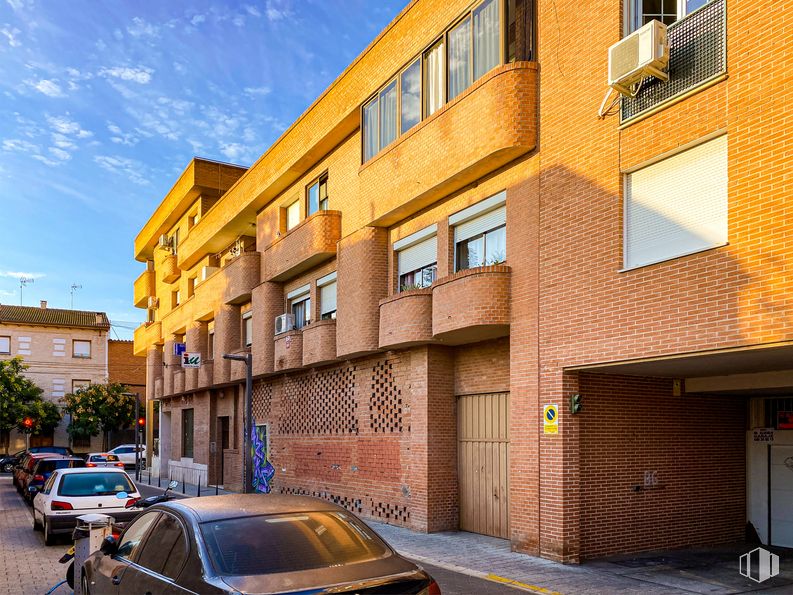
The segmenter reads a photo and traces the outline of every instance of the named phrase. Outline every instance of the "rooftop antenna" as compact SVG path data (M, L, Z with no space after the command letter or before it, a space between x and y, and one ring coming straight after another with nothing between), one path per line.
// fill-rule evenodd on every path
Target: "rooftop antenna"
M19 278L20 286L20 306L24 305L23 304L22 293L23 288L28 284L30 284L34 283L34 278L21 277Z
M82 286L78 284L74 283L73 283L70 288L71 300L71 309L74 309L74 297L75 291L82 288Z

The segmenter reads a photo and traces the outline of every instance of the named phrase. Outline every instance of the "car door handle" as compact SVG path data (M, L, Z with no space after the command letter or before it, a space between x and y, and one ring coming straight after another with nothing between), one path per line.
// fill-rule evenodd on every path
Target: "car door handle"
M112 581L111 581L113 585L118 586L121 582L121 576L117 575L112 577Z

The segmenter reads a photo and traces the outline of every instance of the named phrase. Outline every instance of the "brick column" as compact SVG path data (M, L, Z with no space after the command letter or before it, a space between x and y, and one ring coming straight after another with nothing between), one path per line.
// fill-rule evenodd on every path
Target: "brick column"
M253 340L251 348L253 357L253 375L273 372L274 367L274 326L275 318L284 312L284 297L282 284L273 282L264 282L252 290L252 308Z
M163 369L163 396L171 395L174 391L174 381L173 383L174 374L177 370L181 370L180 362L180 358L174 355L174 344L178 342L178 336L172 335L164 342L163 361L165 365Z
M241 324L240 307L235 305L221 305L215 312L214 366L214 383L218 384L230 381L231 361L223 359L223 354L238 351L241 346Z
M197 352L202 354L202 360L208 357L206 352L207 344L208 326L206 322L197 321L189 324L185 336L186 348L187 352ZM198 385L198 376L199 370L194 368L187 368L185 371L185 391L195 390Z
M155 345L147 348L146 361L146 400L149 401L154 398L154 392L155 380L163 376L163 355L161 346Z

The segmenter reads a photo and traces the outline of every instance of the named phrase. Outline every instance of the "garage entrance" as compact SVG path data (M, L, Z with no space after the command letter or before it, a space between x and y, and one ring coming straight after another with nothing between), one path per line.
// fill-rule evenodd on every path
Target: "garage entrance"
M460 530L504 538L509 538L508 497L509 393L492 393L490 394L468 395L458 397L458 467L460 506Z

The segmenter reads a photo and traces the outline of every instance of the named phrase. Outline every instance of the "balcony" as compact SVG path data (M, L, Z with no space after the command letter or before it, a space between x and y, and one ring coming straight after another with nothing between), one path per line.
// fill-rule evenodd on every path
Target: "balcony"
M180 277L181 273L177 263L177 256L174 254L168 254L163 259L161 264L162 278L165 283L171 283L175 281Z
M432 285L432 336L445 344L454 345L477 342L508 335L510 319L510 267L503 265L493 265L460 271L438 280Z
M134 340L133 347L134 355L139 356L146 356L147 348L154 345L162 342L162 325L160 321L150 323L145 323L136 328L133 335Z
M494 171L535 148L537 133L537 65L533 62L515 62L498 67L483 76L458 96L379 153L361 167L359 174L361 196L377 196L371 217L374 225L388 226L431 204L440 198ZM388 192L382 192L383 180L388 180Z
M302 329L303 340L302 359L302 366L316 365L329 362L336 359L336 319L328 319L326 320L319 320L307 326Z
M318 264L335 256L337 243L341 234L341 211L319 211L304 220L290 231L278 238L263 251L264 265L264 281L285 281Z
M199 370L194 368L188 368L184 370L184 392L190 392L196 390L198 387L198 376Z
M259 284L260 274L260 253L255 251L242 253L223 268L221 273L225 285L223 291L223 301L227 304L240 304L250 301L252 289Z
M380 301L379 332L379 347L391 349L399 347L406 347L432 341L433 337L432 323L432 303L433 297L431 287L400 292Z
M185 370L180 370L173 373L173 387L172 391L174 395L175 394L183 393L185 389Z
M197 388L207 388L213 385L213 380L214 364L213 359L209 358L209 359L202 360L202 364L198 371L198 381Z
M276 336L274 343L274 369L276 372L300 368L303 364L303 336L301 330L293 330Z
M652 111L661 105L684 95L699 87L705 88L708 82L721 80L726 74L726 15L725 0L714 0L684 18L670 25L667 30L669 49L668 82L653 78L645 79L637 95L632 98L623 97L621 107L621 121L625 122Z
M133 291L135 307L142 308L147 308L148 306L149 297L156 295L156 288L154 271L146 270L134 282Z

